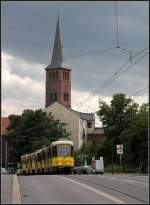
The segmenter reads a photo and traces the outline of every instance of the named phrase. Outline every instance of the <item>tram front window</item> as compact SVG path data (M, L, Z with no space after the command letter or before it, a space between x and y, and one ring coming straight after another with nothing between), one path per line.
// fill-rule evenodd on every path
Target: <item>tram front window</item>
M71 156L71 146L69 145L57 145L57 156L65 156L63 157L67 156Z

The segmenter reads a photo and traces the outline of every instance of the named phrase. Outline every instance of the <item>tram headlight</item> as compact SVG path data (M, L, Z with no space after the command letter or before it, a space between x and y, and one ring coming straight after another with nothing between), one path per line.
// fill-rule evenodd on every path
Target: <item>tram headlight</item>
M59 162L57 163L60 165L63 163Z
M68 165L70 165L70 162L67 162Z

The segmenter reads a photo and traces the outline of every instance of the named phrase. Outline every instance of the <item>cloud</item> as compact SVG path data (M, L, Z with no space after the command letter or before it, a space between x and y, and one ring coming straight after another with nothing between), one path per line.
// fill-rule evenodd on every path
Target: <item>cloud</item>
M60 29L62 42L64 49L64 54L66 61L70 66L72 70L72 105L80 102L99 86L100 86L124 64L129 58L129 52L118 49L112 50L105 52L101 52L76 58L71 57L97 50L100 50L116 46L116 36L115 13L114 2L44 2L14 2L2 2L2 86L2 107L3 115L14 113L21 113L23 109L28 108L32 109L44 107L45 103L45 72L44 68L50 63L52 53L54 37L56 26L56 14L59 9L60 13ZM149 23L148 18L148 2L118 2L118 16L119 42L120 46L134 51L138 51L148 46ZM98 105L98 97L103 97L107 102L116 92L122 92L128 95L131 95L141 89L148 84L149 64L147 56L126 73L118 78L101 92L96 93L96 97L89 101L78 109L84 112L96 111ZM148 91L145 95L134 98L140 103L148 101Z
M40 80L38 75L35 79L36 71L35 67L37 68L41 66L41 65L31 65L26 62L22 59L13 56L8 54L2 53L2 108L7 115L16 112L14 113L19 112L20 114L20 111L26 108L33 108L42 106L43 108L44 100L44 93L45 95L44 86L44 75L42 80L42 74ZM29 69L33 68L34 72L30 70L26 69L25 69L27 65ZM16 70L18 69L20 70L16 72L13 70ZM31 73L33 74L33 78L31 78ZM12 68L11 65L15 65ZM34 74L35 71L35 76Z
M45 70L43 69L45 65L29 63L24 60L24 59L4 53L2 53L2 113L4 116L12 114L21 114L24 109L35 109L44 108L45 104ZM72 109L74 109L83 112L96 112L98 109L98 103L99 97L108 103L110 103L113 94L120 92L120 88L114 90L113 93L111 91L111 95L107 95L106 92L99 94L98 93L94 96L88 98L85 103L81 106L79 106L81 102L90 95L91 92L81 90L79 85L77 90L75 85L72 82ZM134 98L140 103L148 101L148 94L146 93L145 95ZM132 86L130 83L133 77L128 75L128 81L125 82L129 85L127 86ZM134 79L137 85L139 82L136 77L137 83ZM36 72L39 72L37 76ZM77 104L78 106L73 106ZM89 82L88 80L87 78L87 82ZM119 83L115 86L119 85Z

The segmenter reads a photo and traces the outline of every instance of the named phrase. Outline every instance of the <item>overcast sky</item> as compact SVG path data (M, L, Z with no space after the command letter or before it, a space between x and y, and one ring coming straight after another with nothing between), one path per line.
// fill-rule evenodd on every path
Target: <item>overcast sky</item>
M61 40L63 45L65 60L72 70L72 107L73 109L85 112L93 112L98 110L98 98L100 97L106 101L110 101L113 94L120 92L130 96L149 85L148 76L149 72L148 67L148 50L145 49L143 53L136 53L149 46L148 38L149 34L148 9L148 2L136 1L117 2L118 43L121 48L109 49L117 46L117 39L116 9L114 1L102 2L104 1L90 2L62 2L26 1L22 2L8 1L2 3L2 60L2 115L7 116L10 114L21 114L24 109L33 109L44 108L45 104L45 68L49 63L50 65L57 19L58 10L60 14L60 24ZM120 76L109 85L101 91L97 92L95 97L92 98L80 107L74 105L78 104L89 95L91 91L95 90L98 86L102 86L105 81L118 71L120 67L128 61L130 56L132 57L124 69L135 63L129 70ZM143 95L134 98L135 102L142 103L148 101L148 88L143 90ZM108 49L108 50L94 53L94 51ZM82 54L92 53L88 55L82 55ZM122 49L132 50L131 52Z

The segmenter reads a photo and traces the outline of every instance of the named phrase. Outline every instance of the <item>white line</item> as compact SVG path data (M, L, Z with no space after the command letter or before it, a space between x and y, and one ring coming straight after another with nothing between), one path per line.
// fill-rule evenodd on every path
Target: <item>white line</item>
M134 183L135 181L128 179L123 180L130 183Z
M111 195L101 191L97 189L87 185L74 180L68 178L63 176L64 177L60 176L56 176L62 179L64 179L79 185L85 188L90 190L90 191L94 192L99 195L103 196L108 199L116 203L121 204L126 204L126 202L118 199L119 198L114 197Z
M21 204L21 199L20 190L18 178L16 174L14 174L13 177L13 182L12 197L12 204Z

